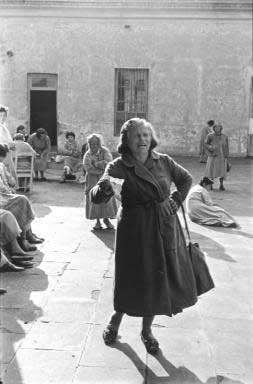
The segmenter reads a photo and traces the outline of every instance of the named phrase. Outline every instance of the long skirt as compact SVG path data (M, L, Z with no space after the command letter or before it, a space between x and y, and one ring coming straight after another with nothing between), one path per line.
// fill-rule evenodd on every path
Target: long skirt
M15 217L20 228L23 230L29 225L34 218L34 214L30 203L27 197L22 195L14 194L8 194L8 197L4 204L0 206L0 208L4 209L11 212L14 216Z
M227 161L221 153L220 155L216 156L208 156L205 172L205 176L211 179L213 179L217 178L217 177L226 179L227 171Z
M14 164L11 151L10 150L7 154L6 158L4 159L4 163L7 169L7 170L16 181L17 179L17 177Z
M199 202L191 202L189 208L190 209L189 216L192 221L198 224L203 225L229 227L233 226L237 224L234 218L227 212L222 208L218 206L209 206L205 204L198 201Z
M0 245L1 247L12 241L18 236L20 235L21 231L21 230L15 218L12 214L12 213L6 210L0 209L0 235L1 233L0 240Z
M47 157L45 158L35 158L34 161L34 170L35 172L42 171L42 172L46 170L47 168L47 163L48 159Z

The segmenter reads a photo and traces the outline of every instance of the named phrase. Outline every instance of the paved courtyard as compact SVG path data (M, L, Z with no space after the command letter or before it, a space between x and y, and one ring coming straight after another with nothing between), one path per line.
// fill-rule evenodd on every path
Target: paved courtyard
M48 170L48 182L35 184L31 199L37 216L34 226L35 233L46 238L45 242L34 255L35 268L19 273L0 273L0 285L9 291L0 298L1 322L0 344L1 352L1 377L4 384L155 384L253 384L253 217L253 161L248 159L232 159L232 170L226 183L227 191L219 192L216 185L212 195L213 199L228 210L242 226L238 229L229 229L205 227L190 223L192 238L201 244L201 248L207 253L207 261L215 282L216 288L199 299L195 306L172 318L161 316L155 318L154 333L160 341L161 351L156 357L148 356L140 339L141 319L124 317L118 342L112 347L105 347L101 335L112 310L113 263L114 231L91 232L92 224L84 218L83 185L72 183L58 184L59 172L53 169ZM179 162L191 171L196 182L203 173L204 165L198 163L198 159L180 158Z

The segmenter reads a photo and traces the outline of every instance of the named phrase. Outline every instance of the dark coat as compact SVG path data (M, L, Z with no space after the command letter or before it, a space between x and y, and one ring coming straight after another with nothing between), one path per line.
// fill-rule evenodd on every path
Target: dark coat
M173 315L194 304L197 300L196 286L191 263L187 250L183 233L177 215L173 214L169 198L171 183L174 182L184 201L191 185L192 178L188 171L183 168L167 155L163 155L153 151L145 166L129 155L124 155L109 163L102 178L92 191L92 198L95 203L101 201L101 196L106 196L103 191L104 179L108 179L108 175L115 178L124 179L121 192L122 204L118 214L118 223L116 235L114 305L116 311L123 312L133 316Z

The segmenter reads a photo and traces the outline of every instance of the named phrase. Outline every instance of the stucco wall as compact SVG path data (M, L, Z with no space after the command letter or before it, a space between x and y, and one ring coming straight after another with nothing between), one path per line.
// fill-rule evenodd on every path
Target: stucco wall
M229 135L231 152L235 155L246 155L249 114L250 81L252 74L251 64L252 48L251 20L180 19L158 20L111 20L38 18L34 20L30 18L9 18L0 23L0 62L1 84L0 102L10 107L9 127L13 132L17 124L27 122L28 115L27 72L58 73L58 99L57 108L59 133L69 128L74 129L82 141L87 134L95 131L103 134L106 143L113 151L119 138L113 136L114 112L114 69L118 67L149 68L149 119L154 125L160 139L160 149L172 154L198 154L199 133L206 120L214 119L223 123L225 133ZM9 49L13 52L12 58L5 55ZM127 23L131 28L124 28Z

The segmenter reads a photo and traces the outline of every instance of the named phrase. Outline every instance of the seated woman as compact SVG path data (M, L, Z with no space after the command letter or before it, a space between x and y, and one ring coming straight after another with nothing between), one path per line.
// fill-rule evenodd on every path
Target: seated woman
M30 145L30 144L24 141L25 140L25 136L21 133L17 133L14 135L15 151L13 151L13 159L18 156L16 155L24 155L22 154L34 156L32 157L35 158L36 154L36 153ZM18 177L18 175L17 174L18 187L16 187L16 191L17 190L28 192L30 190L29 185L29 178L23 177ZM27 169L31 168L30 159L26 157L23 157L23 158L19 160L19 166L21 166L26 169Z
M102 176L107 165L113 159L111 153L106 147L102 146L102 139L100 135L96 134L92 134L87 138L88 146L88 151L85 153L83 161L85 172L86 170L86 186L85 190L86 198L86 218L92 220L96 220L96 225L92 228L95 230L101 230L102 226L100 221L101 217L108 230L109 229L115 229L109 219L111 218L115 218L117 213L117 205L114 196L109 202L103 203L100 205L95 204L91 201L90 192L92 188L96 185L101 176Z
M63 183L67 180L75 180L76 178L77 177L73 174L78 171L80 171L79 170L81 163L81 154L78 148L77 144L75 140L75 134L72 132L66 132L66 136L65 134L66 140L63 149L59 151L59 154L63 156L64 160L64 165L62 178L60 182Z
M3 162L8 152L8 148L6 146L0 145L0 208L9 211L14 215L21 230L21 232L19 240L19 244L24 251L32 251L37 250L35 246L29 245L43 242L43 240L32 233L31 227L31 223L34 218L34 214L29 201L27 197L19 194L14 194L11 188L15 185L15 181L11 175L8 172Z
M215 204L213 202L208 190L210 190L213 183L213 181L207 177L203 177L200 181L200 183L191 188L186 200L186 206L187 212L191 220L197 224L214 226L231 227L237 227L238 225L235 221L233 217L222 208Z
M2 259L2 265L4 265L4 269L9 271L13 271L20 270L18 267L18 270L15 266L27 267L31 267L34 265L30 261L34 258L25 254L25 253L19 245L17 241L17 237L21 235L21 230L15 218L12 213L6 210L0 209L0 231L1 235L0 240L0 248L3 252L2 258L3 260L5 256L9 262L9 263L5 260L4 264Z

